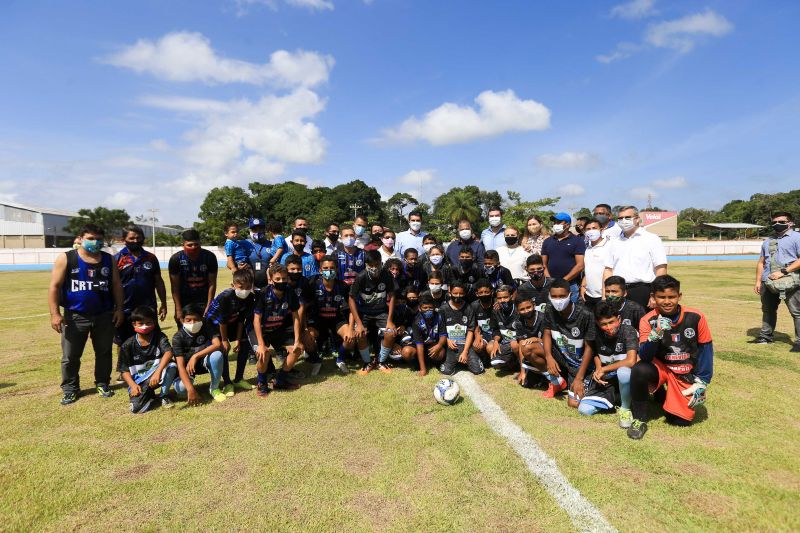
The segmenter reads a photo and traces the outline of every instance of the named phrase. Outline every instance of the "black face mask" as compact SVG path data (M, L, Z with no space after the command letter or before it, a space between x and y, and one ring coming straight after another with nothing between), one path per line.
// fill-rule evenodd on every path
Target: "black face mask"
M470 269L473 265L473 261L474 260L471 259L467 260L460 260L460 264L463 270L465 271Z
M136 242L132 242L130 243L126 243L126 247L127 247L129 251L136 253L142 250L142 246L140 243Z
M464 300L464 298L462 297L451 296L450 299L453 303L457 304L461 304Z
M507 245L512 246L518 243L518 237L516 236L509 236L504 238L505 241Z
M293 272L289 273L289 275L290 280L297 282L301 280L303 276L302 272Z
M788 223L773 223L771 226L775 233L782 233L788 229L789 227Z
M419 300L414 299L409 299L411 300L408 300L406 306L407 304L408 308L415 309L417 308L419 304Z
M493 297L490 293L490 295L484 295L478 296L478 298L482 304L488 305L492 305Z
M534 316L534 311L529 311L531 312L524 313L520 313L520 317L526 320L527 320Z
M339 237L339 233L336 232L332 232L327 235L329 240L329 241L333 242L337 241Z
M282 292L287 290L288 286L288 282L274 282L273 285L274 289Z
M535 281L539 281L540 280L544 277L544 273L542 272L538 272L530 274L530 278Z

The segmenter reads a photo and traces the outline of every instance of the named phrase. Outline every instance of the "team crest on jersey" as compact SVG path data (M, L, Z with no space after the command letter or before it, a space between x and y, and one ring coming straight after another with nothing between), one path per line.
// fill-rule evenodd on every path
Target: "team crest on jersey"
M571 331L573 337L577 337L580 336L581 332L579 328L577 327L573 327Z
M623 348L623 343L619 342L621 343L617 343L615 347L615 351L619 353L620 352L622 352Z
M622 324L631 326L631 322L630 319L623 319L622 322Z
M102 276L106 277L110 274L110 270L109 267L103 267L102 266L101 271Z
M468 317L464 316L462 318L462 323L466 324L468 320Z
M207 265L203 264L199 266L199 270L202 272L208 271L207 270Z
M671 339L673 343L677 343L680 342L680 334L674 333L675 334L671 334Z
M148 261L147 260L144 264L143 262L143 268L146 270L150 270L154 267L153 266L152 262Z
M387 286L383 283L380 283L378 286L378 291L384 291L386 287Z
M343 296L341 295L337 295L334 297L334 301L341 301L343 300Z
M285 302L281 305L281 309L288 309L288 304L289 303Z
M361 266L363 263L364 262L360 259L358 259L355 261L355 265L357 266Z
M684 331L684 336L688 339L694 338L695 336L695 330L692 328L686 328Z

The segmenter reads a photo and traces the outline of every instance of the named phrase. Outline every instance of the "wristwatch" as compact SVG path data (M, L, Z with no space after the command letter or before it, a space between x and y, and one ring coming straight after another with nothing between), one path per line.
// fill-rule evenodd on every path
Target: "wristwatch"
M784 275L788 275L789 273L787 269L787 268L783 267L785 268L781 268L780 272Z

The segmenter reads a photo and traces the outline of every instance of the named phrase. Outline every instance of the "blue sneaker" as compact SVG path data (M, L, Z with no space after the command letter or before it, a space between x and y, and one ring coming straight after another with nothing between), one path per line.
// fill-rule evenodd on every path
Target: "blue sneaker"
M77 394L75 393L65 393L61 400L60 399L60 404L65 406L76 402L78 398Z
M114 396L114 391L106 384L98 384L97 387L97 392L100 397L105 398L109 398Z

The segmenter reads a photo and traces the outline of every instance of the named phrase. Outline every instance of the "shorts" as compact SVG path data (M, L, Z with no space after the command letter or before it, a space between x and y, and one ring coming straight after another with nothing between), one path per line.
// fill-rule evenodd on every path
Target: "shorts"
M459 346L457 350L452 350L446 346L445 359L444 363L440 366L440 372L446 375L450 375L454 374L459 363L458 359L464 347ZM480 358L471 346L468 351L466 364L470 372L474 374L480 374L484 372L485 368Z
M332 319L316 319L313 324L309 323L309 326L314 327L319 334L317 341L319 343L330 340L332 344L340 344L342 340L338 333L339 329L343 326L347 326L348 322L342 320Z
M270 331L266 331L262 330L262 336L265 343L266 344L276 350L282 349L286 346L290 346L294 344L294 329L290 327L288 328L280 328ZM254 351L258 346L255 330L250 330L248 333L248 339Z
M585 391L584 396L580 401L586 402L600 410L611 410L620 403L619 394L619 386L616 377L606 377L607 384L603 385L591 378L589 384L585 386Z
M559 351L554 349L552 355L553 357L559 365L561 370L561 374L567 381L568 388L571 388L576 378L579 368L580 367L574 367L568 364L566 358ZM591 377L584 377L584 387L586 391L590 385ZM568 393L572 399L579 400L582 398L577 398L571 390Z
M655 359L652 361L658 372L658 383L650 390L651 394L666 384L666 395L663 406L664 411L687 421L691 422L695 415L695 410L687 405L691 398L683 395L682 391L692 386L692 383L688 383L680 379L663 364L660 360Z
M388 321L388 313L383 313L378 315L363 315L361 318L364 326L368 332L376 331L376 333L380 330L385 329Z

